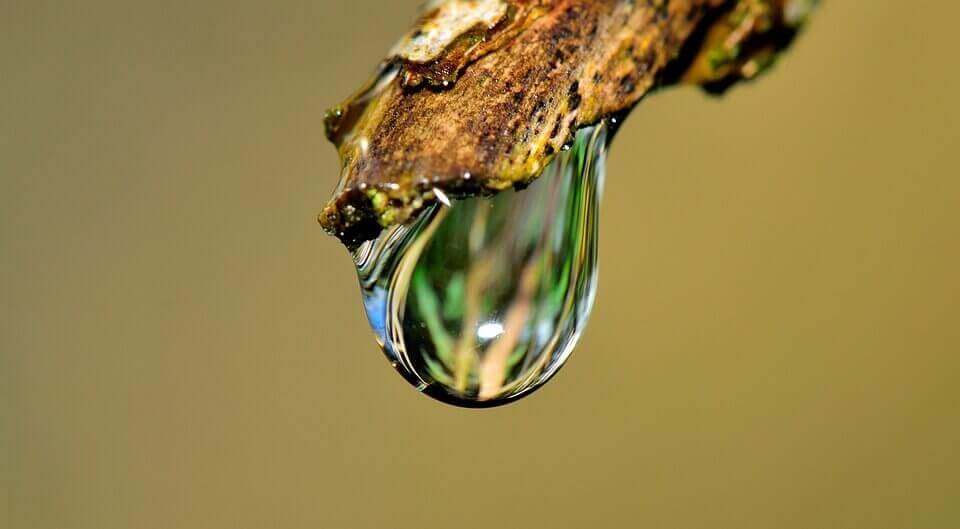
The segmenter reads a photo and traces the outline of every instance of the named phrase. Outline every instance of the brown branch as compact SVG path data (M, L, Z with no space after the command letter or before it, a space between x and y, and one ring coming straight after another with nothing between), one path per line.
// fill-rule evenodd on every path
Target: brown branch
M579 128L612 116L622 116L654 88L682 82L701 85L716 93L743 79L752 78L764 70L795 36L815 0L446 0L435 3L383 65L379 79L327 114L327 136L337 145L342 163L341 184L319 218L323 227L350 247L376 236L383 226L403 222L435 198L431 190L437 188L452 196L487 194L531 182Z

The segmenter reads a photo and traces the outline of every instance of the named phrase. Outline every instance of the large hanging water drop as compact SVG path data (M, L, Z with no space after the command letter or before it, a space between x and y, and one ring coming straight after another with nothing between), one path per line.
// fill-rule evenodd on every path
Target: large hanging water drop
M604 123L580 130L570 148L557 154L538 179L525 189L504 191L492 197L451 200L436 189L437 201L411 222L385 229L377 239L364 243L354 252L366 313L380 345L395 368L419 390L441 401L465 407L490 407L518 399L543 385L565 363L585 326L592 307L597 277L597 218L603 182L607 129Z

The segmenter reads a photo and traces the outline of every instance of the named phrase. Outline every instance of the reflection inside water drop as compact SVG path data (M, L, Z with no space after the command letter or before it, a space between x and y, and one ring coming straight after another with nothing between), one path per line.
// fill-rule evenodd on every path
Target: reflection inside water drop
M607 126L602 124L580 130L570 149L558 153L539 178L523 191L506 190L492 197L450 200L437 190L439 200L410 223L385 229L377 239L365 243L354 253L367 315L382 348L400 373L418 389L439 400L460 406L481 407L500 405L530 393L548 380L565 362L584 327L592 306L596 281L597 214L603 179Z

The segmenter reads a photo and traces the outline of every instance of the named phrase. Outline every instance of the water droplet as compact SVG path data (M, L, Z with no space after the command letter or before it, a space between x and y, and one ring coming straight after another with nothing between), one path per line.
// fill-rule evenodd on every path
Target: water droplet
M602 124L580 130L570 150L559 154L536 180L523 191L505 190L490 198L439 200L408 224L386 228L376 240L367 241L354 253L366 311L377 340L395 368L417 389L444 402L467 407L490 407L510 402L540 387L564 364L583 330L592 307L596 282L597 217L603 181L607 126ZM437 189L437 198L447 198Z

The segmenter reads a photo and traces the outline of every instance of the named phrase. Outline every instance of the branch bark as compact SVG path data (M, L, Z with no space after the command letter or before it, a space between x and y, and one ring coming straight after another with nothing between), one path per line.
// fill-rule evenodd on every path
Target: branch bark
M338 146L342 168L340 185L319 217L322 227L351 247L376 236L384 226L404 222L434 200L434 188L454 197L494 193L512 186L521 187L532 181L579 128L613 116L622 119L635 104L654 89L678 83L697 84L716 94L743 79L752 79L768 68L801 28L816 0L444 0L431 3L429 10L393 50L376 77L364 88L325 116L327 136Z

